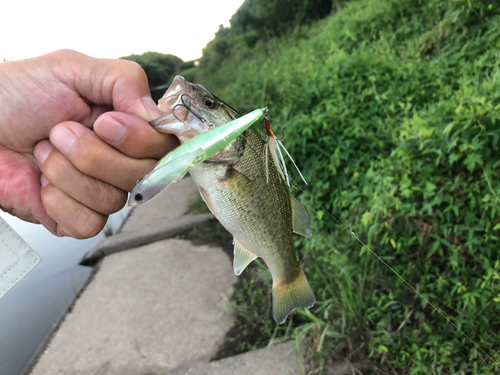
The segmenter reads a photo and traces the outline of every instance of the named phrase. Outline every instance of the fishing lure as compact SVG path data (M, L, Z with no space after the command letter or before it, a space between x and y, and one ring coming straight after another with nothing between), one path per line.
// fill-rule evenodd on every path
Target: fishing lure
M217 127L202 133L181 145L161 159L151 172L138 182L131 194L128 204L130 206L136 206L150 200L164 190L170 185L180 179L186 174L188 170L213 156L235 139L258 120L264 113L264 109L257 109L248 114L223 125Z
M281 141L284 137L284 131L282 137L278 138L276 136L270 127L270 123L267 116L267 110L264 115L267 138L263 140L266 144L265 151L265 159L266 168L267 182L269 182L268 161L268 153L270 152L274 163L277 169L281 176L286 182L288 187L290 187L290 182L283 156L281 151L281 147L288 156L292 162L305 184L308 185L305 179L289 153ZM279 153L279 159L277 158Z

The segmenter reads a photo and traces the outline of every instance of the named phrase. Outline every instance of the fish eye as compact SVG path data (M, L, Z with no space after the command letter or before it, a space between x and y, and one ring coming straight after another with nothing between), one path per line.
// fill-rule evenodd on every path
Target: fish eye
M204 102L205 106L211 109L215 109L217 106L217 104L215 100L209 97L206 97L204 100Z

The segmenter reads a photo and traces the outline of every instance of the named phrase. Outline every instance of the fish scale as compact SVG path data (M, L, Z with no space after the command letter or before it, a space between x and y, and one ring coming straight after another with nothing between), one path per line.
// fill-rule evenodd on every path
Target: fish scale
M299 274L300 267L296 255L296 251L294 246L290 197L287 187L275 168L269 169L269 183L266 182L265 165L263 158L264 144L254 129L250 129L245 132L246 146L242 156L239 161L230 167L236 171L233 176L225 178L227 166L223 165L205 163L192 169L191 174L195 183L207 193L201 193L204 198L208 196L211 203L210 207L215 207L215 214L221 223L237 240L242 246L265 261L274 277L279 277L281 281L286 282L295 280Z

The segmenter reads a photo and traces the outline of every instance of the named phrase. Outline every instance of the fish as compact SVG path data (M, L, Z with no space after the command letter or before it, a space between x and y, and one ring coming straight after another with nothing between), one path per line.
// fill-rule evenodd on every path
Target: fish
M240 135L260 118L264 117L266 109L262 108L251 112L230 122L206 132L200 134L183 143L161 159L151 171L144 177L139 179L129 198L128 205L133 207L143 204L156 196L171 185L182 178L186 174L188 170L204 161L217 153Z
M243 134L232 141L214 155L189 170L191 176L207 206L226 230L232 234L234 241L234 253L233 264L234 272L238 277L250 263L257 258L262 258L273 277L272 296L273 319L279 324L284 323L291 312L296 309L308 309L316 303L315 295L297 259L297 251L294 245L293 232L311 239L311 220L305 209L290 192L282 175L265 149L266 143L254 128L248 128ZM157 105L163 116L154 123L154 128L158 131L176 136L182 145L198 135L237 119L241 116L236 110L211 93L201 85L188 82L181 76L176 76L171 85Z

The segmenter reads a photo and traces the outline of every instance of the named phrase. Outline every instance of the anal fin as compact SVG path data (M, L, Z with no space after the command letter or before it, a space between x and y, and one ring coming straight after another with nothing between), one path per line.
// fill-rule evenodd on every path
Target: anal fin
M300 202L290 193L290 197L292 210L292 219L293 229L294 233L301 235L310 239L312 238L312 227L311 220L307 212Z
M240 245L238 241L234 238L234 252L233 267L235 275L239 276L243 271L251 262L257 258L257 256L244 248L244 247Z

